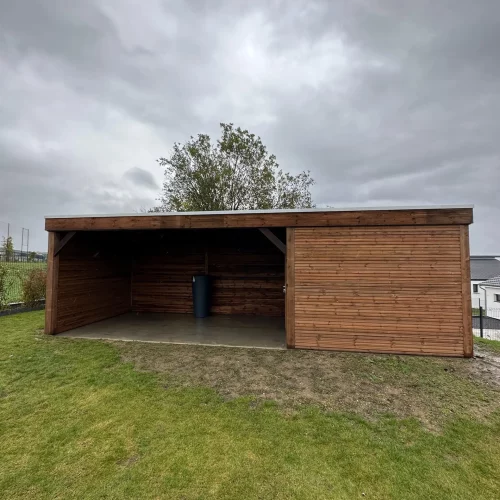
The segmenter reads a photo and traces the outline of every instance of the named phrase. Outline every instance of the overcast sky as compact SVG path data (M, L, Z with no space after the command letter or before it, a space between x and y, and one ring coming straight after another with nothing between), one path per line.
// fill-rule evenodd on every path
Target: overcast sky
M270 151L276 155L281 167L293 173L309 168L317 183L312 192L317 205L356 206L475 204L475 223L471 229L472 253L500 253L500 54L500 1L441 0L261 1L223 1L97 0L0 0L0 222L0 236L6 233L5 221L12 223L16 240L20 240L20 227L31 229L31 248L46 249L43 215L130 212L155 205L164 173L154 160L168 154L174 141L184 141L200 132L217 136L219 122L232 122L261 136Z

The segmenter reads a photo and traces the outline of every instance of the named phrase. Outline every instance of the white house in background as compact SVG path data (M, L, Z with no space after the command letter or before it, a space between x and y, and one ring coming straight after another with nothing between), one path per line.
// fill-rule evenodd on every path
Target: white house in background
M500 258L495 256L470 256L471 274L471 286L472 308L478 308L480 304L485 308L487 299L486 292L482 287L482 284L487 281L500 275ZM488 301L488 307L500 307L500 302L493 306L493 302Z
M500 312L500 274L498 276L491 278L480 284L480 290L484 291L485 298L484 303L481 300L481 304L486 310L495 309L497 308ZM500 314L499 317L500 320Z
M500 275L499 275L483 282L479 286L480 291L484 294L484 301L481 299L481 306L484 308L482 322L482 334L484 338L500 341ZM472 319L473 331L474 335L480 335L481 331L480 327L481 323L479 316L475 315Z

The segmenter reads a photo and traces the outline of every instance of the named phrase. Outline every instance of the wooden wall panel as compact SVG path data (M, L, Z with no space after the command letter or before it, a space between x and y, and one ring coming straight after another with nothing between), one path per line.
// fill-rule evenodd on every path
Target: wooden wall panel
M463 296L463 252L460 226L445 226L409 227L402 226L384 228L366 227L344 228L295 228L295 346L304 348L464 356L464 318L466 313Z
M193 311L192 304L192 275L204 272L204 250L195 246L175 244L171 245L162 243L156 246L154 255L143 254L134 258L132 276L132 311L137 312L189 313Z
M138 233L135 243L132 284L132 310L138 312L159 312L192 313L192 275L197 274L204 274L206 268L213 279L213 297L211 313L216 314L251 314L267 316L284 316L285 299L282 288L284 284L284 255L257 230L202 230L194 231L172 230L150 233Z
M77 233L58 254L59 262L57 316L55 334L98 321L124 313L130 310L130 299L131 295L130 280L131 260L127 253L127 247L119 234L111 233Z

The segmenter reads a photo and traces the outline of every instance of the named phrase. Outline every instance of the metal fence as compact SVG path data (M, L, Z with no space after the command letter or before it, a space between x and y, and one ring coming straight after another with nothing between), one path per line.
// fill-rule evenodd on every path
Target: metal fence
M6 253L0 253L0 310L12 309L21 306L24 301L26 296L33 290L34 282L37 278L40 282L40 271L45 272L47 268L46 255L33 253L29 254L13 251ZM43 299L43 297L38 298Z
M473 315L472 319L473 333L476 336L487 339L500 341L500 308L486 308L480 307L477 309L473 309Z

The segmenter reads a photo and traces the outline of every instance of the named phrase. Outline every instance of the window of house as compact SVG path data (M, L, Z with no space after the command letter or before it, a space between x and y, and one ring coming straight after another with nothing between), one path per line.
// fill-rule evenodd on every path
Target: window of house
M473 291L474 293L478 293L479 292L478 288L478 284L473 284Z
M496 302L500 302L500 294L494 294L494 301Z

